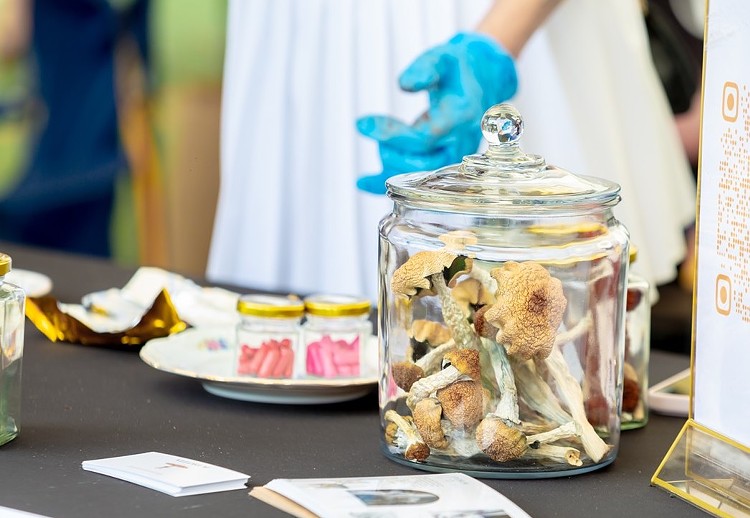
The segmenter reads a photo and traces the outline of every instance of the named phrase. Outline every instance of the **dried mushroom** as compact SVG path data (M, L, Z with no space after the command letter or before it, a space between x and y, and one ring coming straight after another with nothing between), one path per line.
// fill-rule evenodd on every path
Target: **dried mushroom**
M479 349L475 333L466 319L460 307L451 295L449 287L453 286L457 278L472 269L472 260L467 257L454 254L445 250L421 251L414 254L394 272L391 282L392 291L399 295L410 297L428 293L436 293L439 297L442 309L443 318L450 329L453 337L459 347Z
M495 302L494 294L487 289L481 281L473 277L469 277L457 283L451 292L453 297L464 310L465 313L469 313L472 308L476 308L490 304Z
M385 420L395 425L395 429L391 426L386 426L386 440L391 444L395 445L404 451L404 457L409 460L424 461L430 454L430 449L425 443L411 422L393 410L387 410L384 415Z
M499 329L487 321L484 315L491 307L486 305L475 312L473 324L476 332L480 337L487 338L494 340L497 336Z
M391 280L391 288L394 293L411 297L419 294L423 290L432 292L433 284L433 276L438 275L442 278L444 270L450 268L458 256L445 250L421 251L414 254L402 265L395 271Z
M441 423L442 415L442 407L438 400L434 398L427 398L418 402L413 411L413 421L422 438L429 447L439 449L444 449L448 447L448 441L444 434Z
M478 240L474 232L466 230L455 230L446 233L439 236L439 240L445 244L445 249L459 251L464 250L466 246L477 244Z
M407 392L411 389L412 385L418 380L425 376L422 368L412 362L406 361L402 361L393 364L391 368L392 374L394 381L398 387Z
M623 394L622 407L622 411L631 413L635 411L640 400L640 385L638 381L638 376L631 364L625 362L624 367Z
M464 428L471 428L477 425L482 419L484 415L484 397L481 384L472 380L459 381L437 391L437 399L441 405L444 417L455 427Z
M451 334L449 329L441 323L423 319L413 320L411 331L411 337L420 342L424 342L433 347L443 344L451 340Z
M494 416L487 416L479 425L476 430L476 441L480 449L492 459L497 462L506 462L517 458L523 455L527 449L527 443L526 438L522 432L517 428L506 425L501 418Z
M492 270L491 274L498 284L496 295L497 301L484 315L485 320L501 329L497 335L497 341L505 346L510 356L519 356L525 359L538 358L547 358L554 344L556 332L560 325L567 303L560 280L552 277L544 267L534 262L507 262L501 267Z

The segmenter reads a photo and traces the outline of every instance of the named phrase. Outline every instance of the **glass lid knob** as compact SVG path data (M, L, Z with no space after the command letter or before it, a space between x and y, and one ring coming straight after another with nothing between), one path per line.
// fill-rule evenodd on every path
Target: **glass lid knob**
M492 145L516 142L520 137L523 131L523 121L520 114L516 108L509 104L498 104L490 108L485 112L481 122L481 128L484 138Z

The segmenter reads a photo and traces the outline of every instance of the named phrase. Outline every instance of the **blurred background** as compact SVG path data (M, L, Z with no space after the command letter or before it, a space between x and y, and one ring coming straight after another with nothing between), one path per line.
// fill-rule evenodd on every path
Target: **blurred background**
M65 228L56 220L78 229L73 212L88 211L87 217L99 219L99 228L91 231L88 241L98 242L95 247L59 240L39 232L17 236L4 229L3 239L109 257L125 265L150 264L189 274L204 274L219 182L218 159L221 82L227 5L225 0L64 0L0 0L0 198L6 199L0 211L3 219L17 225L20 219L45 217L56 233ZM91 133L93 125L110 137L86 143L76 133ZM98 155L88 163L78 163L73 154ZM51 217L41 205L60 207L62 212ZM87 200L79 199L88 188ZM12 204L7 197L23 200ZM56 199L49 201L51 187Z
M147 264L198 277L205 274L219 183L219 127L227 0L0 0L0 239L110 258L124 265ZM651 39L651 52L679 124L694 128L698 110L702 47L702 26L689 11L696 3L685 0L644 1L644 15ZM655 346L685 352L690 350L691 264L673 285L660 287L660 302L655 306L652 333Z

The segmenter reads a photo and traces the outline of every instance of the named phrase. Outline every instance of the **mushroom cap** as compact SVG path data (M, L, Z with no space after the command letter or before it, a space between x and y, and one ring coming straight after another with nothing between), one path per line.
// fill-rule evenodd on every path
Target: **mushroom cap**
M411 329L412 337L419 342L426 342L432 347L443 344L449 341L452 337L450 330L444 325L438 322L422 319L418 319L413 322Z
M467 278L458 282L451 292L452 296L465 310L471 305L476 306L482 306L495 303L495 296L477 279L473 278Z
M498 283L497 300L483 316L487 321L500 328L496 338L498 342L503 344L510 355L516 355L526 359L536 358L543 359L549 356L567 304L560 280L551 276L545 268L538 263L530 262L519 263L511 261L491 271L491 275Z
M434 251L421 251L414 254L403 264L395 271L391 280L391 288L394 293L404 295L411 297L417 294L419 290L429 290L431 287L430 276L437 273L441 273L444 269L449 268L457 256L453 253L443 250L438 250Z
M432 448L444 449L448 447L448 441L444 434L441 423L442 411L442 407L436 398L427 398L418 402L412 413L413 417L413 421L422 438L427 445Z
M479 351L472 349L454 349L447 352L444 356L444 363L448 362L456 368L461 373L470 377L475 381L480 381L481 377L481 368L479 356Z
M640 397L640 386L636 380L625 378L623 384L622 412L634 412L638 405Z
M517 458L524 454L527 448L527 444L525 436L519 429L507 426L500 417L492 416L487 416L478 426L475 433L476 441L480 449L492 459L497 462L506 462Z
M473 324L476 332L479 336L495 340L499 330L495 326L488 322L485 316L486 312L490 309L490 306L483 306L475 312Z
M449 420L453 426L463 428L471 428L477 425L482 419L484 415L484 401L482 387L480 383L473 381L468 380L464 381L459 381L437 391L437 398L442 406L442 411L445 418Z
M468 245L472 245L477 243L478 239L475 233L468 230L455 230L446 233L439 236L439 240L445 244L445 248L451 250L463 250Z
M421 442L410 444L404 453L404 457L408 460L423 461L429 457L430 453L430 448L425 443Z
M385 440L387 444L396 445L396 438L398 431L398 426L394 423L390 421L386 423L384 435L385 435Z
M422 368L411 362L405 361L393 363L391 369L391 370L394 381L398 387L407 392L409 392L414 382L424 377L424 372Z

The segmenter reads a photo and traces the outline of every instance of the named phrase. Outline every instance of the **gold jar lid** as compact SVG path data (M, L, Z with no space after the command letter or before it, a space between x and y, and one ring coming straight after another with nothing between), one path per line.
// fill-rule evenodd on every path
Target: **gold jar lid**
M251 294L240 297L237 305L237 309L240 314L245 315L268 318L299 318L303 316L305 308L303 301L298 297L293 295L285 296L258 294Z
M11 271L12 267L12 260L10 256L4 253L0 252L0 276L5 275Z
M365 315L369 313L371 305L369 300L351 296L343 295L316 295L305 298L305 310L311 315L326 317L340 317Z
M629 263L631 264L635 262L637 258L638 252L638 248L634 245L630 244L629 255Z

